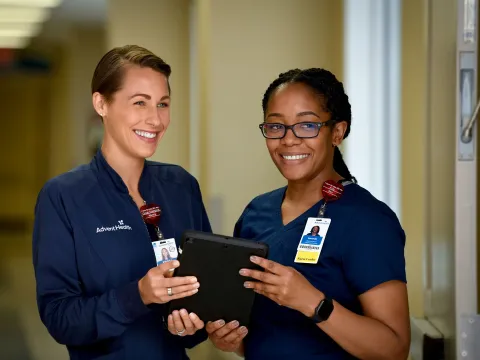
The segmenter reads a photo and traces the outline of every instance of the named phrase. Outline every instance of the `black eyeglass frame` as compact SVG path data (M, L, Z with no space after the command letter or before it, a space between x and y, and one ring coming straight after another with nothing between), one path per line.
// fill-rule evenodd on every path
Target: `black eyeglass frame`
M286 125L281 123L276 123L264 122L258 125L264 138L277 140L278 139L283 139L286 135L288 130L291 129L294 135L298 138L304 139L313 138L317 137L322 127L335 124L338 120L331 120L333 119L323 122L301 122L290 125ZM295 131L294 127L298 125L302 125L303 124L312 124L316 126L317 130L316 134L312 136L298 136ZM278 137L267 137L264 131L264 127L266 124L271 125L276 125L283 126L285 130L284 131L282 136Z

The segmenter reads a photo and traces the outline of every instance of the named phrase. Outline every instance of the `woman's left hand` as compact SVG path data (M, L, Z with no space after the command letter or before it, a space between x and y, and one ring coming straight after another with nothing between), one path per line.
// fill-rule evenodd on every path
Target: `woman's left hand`
M265 269L265 271L259 271L247 269L240 270L241 275L258 280L259 281L245 281L245 287L251 288L256 292L269 298L281 306L285 306L298 311L309 317L313 316L315 309L324 297L323 293L314 287L305 277L292 267L287 267L275 262L262 258L252 256L251 261Z
M189 314L185 309L179 311L175 310L168 317L168 330L174 335L182 336L191 335L195 334L196 332L204 327L204 323L196 314L192 313Z

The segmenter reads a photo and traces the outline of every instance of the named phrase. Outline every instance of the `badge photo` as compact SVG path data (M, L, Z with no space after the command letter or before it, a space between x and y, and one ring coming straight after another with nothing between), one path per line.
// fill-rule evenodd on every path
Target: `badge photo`
M178 257L178 253L176 245L175 239L171 238L169 239L161 240L152 242L153 249L154 249L157 266L163 263L170 261L176 260Z
M317 264L320 256L331 220L326 218L309 218L302 234L294 261L297 263Z

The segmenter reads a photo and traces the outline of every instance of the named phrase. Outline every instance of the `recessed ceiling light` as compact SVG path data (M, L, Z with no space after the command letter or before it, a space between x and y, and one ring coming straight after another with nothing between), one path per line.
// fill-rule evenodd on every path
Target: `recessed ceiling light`
M46 21L50 14L50 9L46 8L34 7L28 7L0 6L0 23L40 23Z
M0 0L0 6L3 5L18 6L25 7L23 6L34 7L55 7L59 5L63 1L61 0Z

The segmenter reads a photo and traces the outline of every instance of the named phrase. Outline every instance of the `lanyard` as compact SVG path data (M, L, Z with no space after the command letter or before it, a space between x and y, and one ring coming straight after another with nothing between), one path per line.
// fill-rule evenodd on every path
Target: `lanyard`
M144 205L140 208L140 212L145 223L148 224L153 225L155 229L158 239L159 240L165 239L164 238L163 234L159 229L158 225L160 218L162 212L159 206L155 204L147 204L144 200Z
M322 193L324 202L320 208L318 214L318 218L323 218L325 214L326 208L328 203L340 199L343 194L344 186L346 186L353 183L353 181L347 180L342 180L338 182L332 180L328 180L323 183L322 188Z

